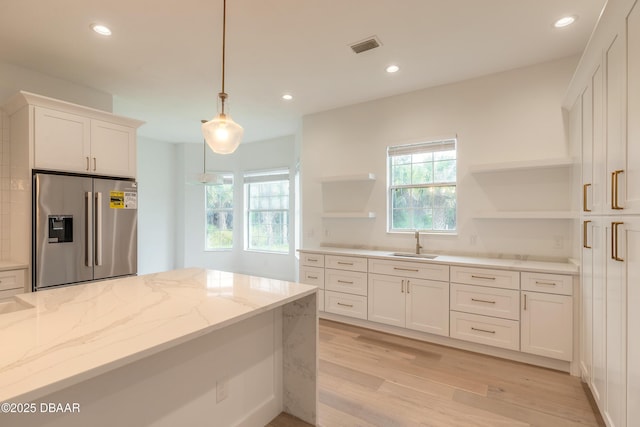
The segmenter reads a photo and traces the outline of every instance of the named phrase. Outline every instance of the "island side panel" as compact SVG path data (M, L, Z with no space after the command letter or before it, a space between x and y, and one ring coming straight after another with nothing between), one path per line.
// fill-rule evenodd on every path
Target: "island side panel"
M34 402L36 413L0 414L0 425L16 427L109 427L119 425L166 427L181 426L264 426L282 411L282 309L276 308L227 327L206 334L177 346L50 394ZM61 407L50 407L50 403L78 405L80 411L57 412ZM226 399L218 390L217 384L226 383Z
M317 292L283 306L283 400L284 412L291 414L313 425L317 424L317 411L318 393L317 384L318 362L318 317Z

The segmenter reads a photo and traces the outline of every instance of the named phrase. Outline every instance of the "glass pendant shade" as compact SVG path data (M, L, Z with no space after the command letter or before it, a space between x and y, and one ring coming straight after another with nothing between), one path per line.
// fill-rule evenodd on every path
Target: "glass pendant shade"
M231 119L231 117L225 114L220 114L211 120L202 124L202 130L205 140L214 153L223 154L230 154L234 152L240 144L244 131L242 127Z

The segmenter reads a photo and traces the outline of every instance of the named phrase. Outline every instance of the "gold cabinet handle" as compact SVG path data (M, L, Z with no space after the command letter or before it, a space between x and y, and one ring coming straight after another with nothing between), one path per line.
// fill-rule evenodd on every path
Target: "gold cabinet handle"
M586 206L588 206L587 199L588 192L587 190L592 184L590 183L588 183L583 185L583 211L586 212L591 212L591 210Z
M486 300L471 298L471 301L478 302L486 303L491 304L496 304L496 301Z
M344 262L338 261L337 264L342 265L348 265L352 266L354 265L353 262Z
M398 267L394 267L394 270L401 271L417 272L419 271L418 269L402 268Z
M93 171L96 171L97 167L97 162L96 157L93 157Z
M616 210L621 210L625 208L620 206L619 207L618 198L618 176L620 173L624 173L624 170L617 170L612 172L611 183L611 209Z
M589 249L593 248L588 244L588 224L592 222L591 220L586 220L584 221L583 222L583 248Z
M86 160L86 170L89 171L90 169L90 159L87 155Z
M558 285L554 282L551 282L535 281L536 284L539 285L555 286Z
M307 261L312 262L318 262L318 259L312 258L307 258Z
M496 280L496 277L492 277L482 276L473 275L470 277L477 279L492 280Z
M407 294L411 293L410 292L410 280L407 280L406 289Z
M616 261L623 262L624 262L624 259L619 257L618 254L618 228L619 226L625 224L622 222L612 222L612 235L611 239L612 245L611 251L612 253L611 258Z
M401 293L404 293L404 280L401 280Z
M353 304L346 304L338 302L337 301L337 305L343 306L351 308L353 308Z
M352 281L337 280L338 283L345 284L354 284L354 282Z
M307 277L308 279L312 279L317 280L318 278L318 276L312 276L308 275Z
M494 334L497 332L495 331L488 330L472 327L471 327L471 330L482 332Z
M527 308L527 295L526 293L522 294L524 295L524 304L523 308L526 312Z

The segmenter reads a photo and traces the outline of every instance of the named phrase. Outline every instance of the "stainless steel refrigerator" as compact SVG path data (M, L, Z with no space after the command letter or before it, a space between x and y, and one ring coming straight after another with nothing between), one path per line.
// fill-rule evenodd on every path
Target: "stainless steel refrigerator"
M137 274L137 184L132 180L127 180L42 173L37 173L33 175L34 192L33 208L33 290L122 276Z

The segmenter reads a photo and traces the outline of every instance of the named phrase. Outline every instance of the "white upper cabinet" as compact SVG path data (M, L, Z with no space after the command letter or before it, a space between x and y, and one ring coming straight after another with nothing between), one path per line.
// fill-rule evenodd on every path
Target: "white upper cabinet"
M640 6L637 2L627 18L627 76L627 121L626 158L625 172L623 177L625 190L623 194L625 199L620 201L629 213L640 213Z
M92 161L91 167L93 172L98 174L135 177L136 171L136 132L134 128L97 120L91 120L91 155Z
M52 169L73 172L86 173L89 169L90 149L90 119L74 114L49 109L41 107L36 107L34 121L34 140L35 144L34 151L35 156L34 163L34 169Z
M18 92L4 107L5 112L10 116L17 129L13 130L15 143L23 147L28 147L29 166L34 169L132 178L136 178L136 130L143 122L102 111L26 92Z

